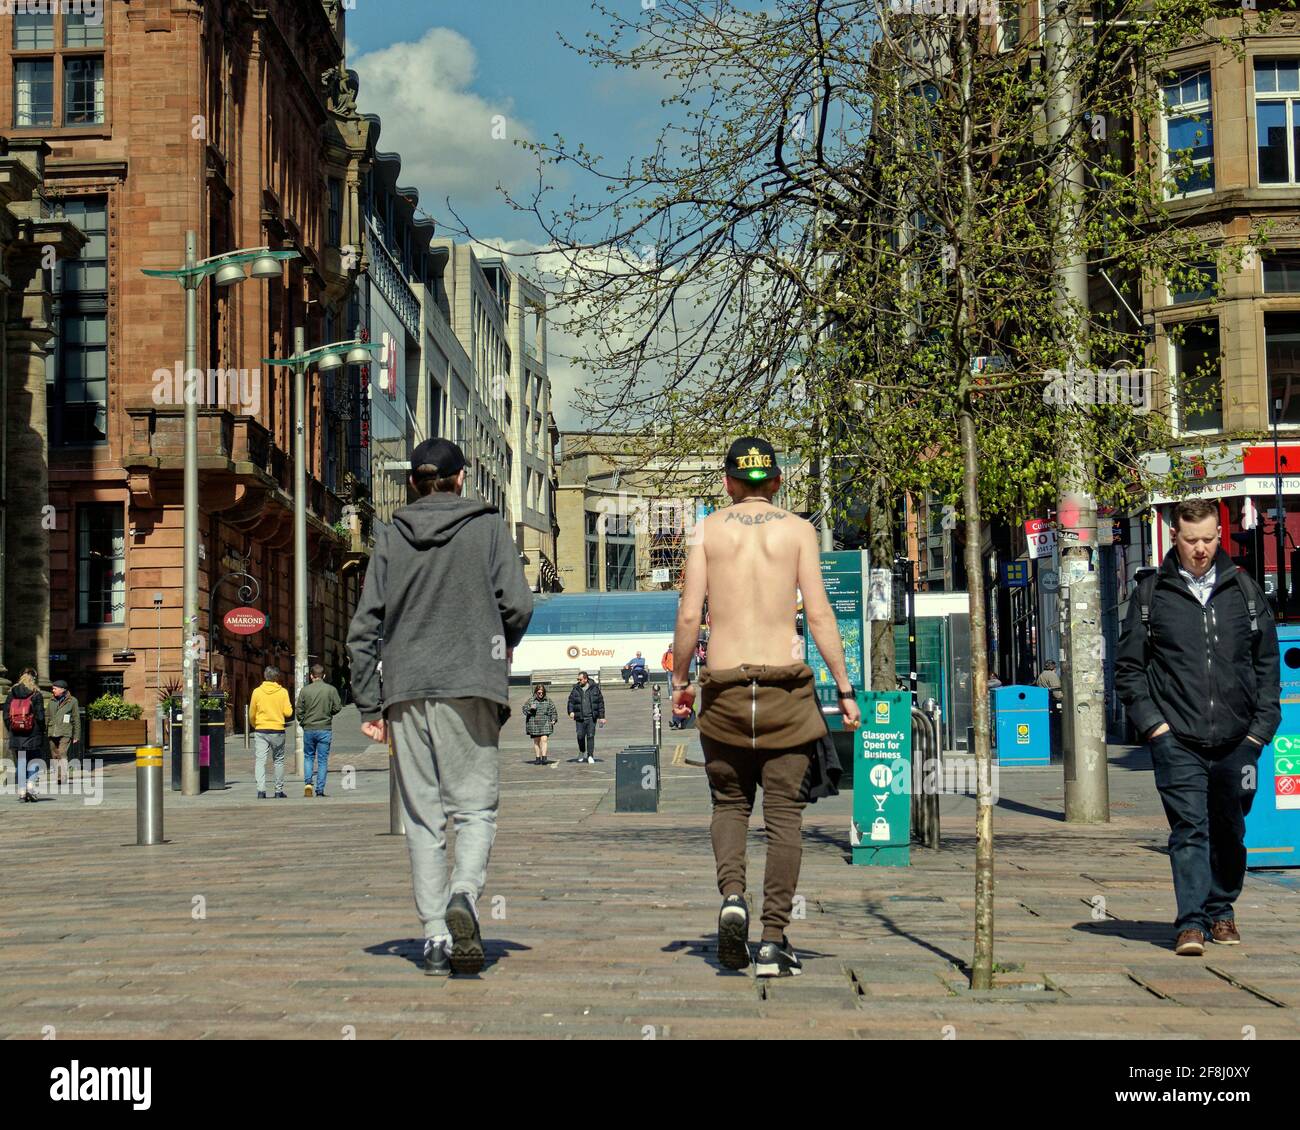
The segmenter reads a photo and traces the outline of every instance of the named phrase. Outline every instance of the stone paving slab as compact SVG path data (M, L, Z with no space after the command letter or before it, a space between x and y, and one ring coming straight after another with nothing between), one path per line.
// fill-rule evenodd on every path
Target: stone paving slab
M799 910L789 932L806 964L804 977L768 984L717 966L716 905L704 771L680 764L665 771L659 813L616 814L613 804L613 755L648 732L648 700L614 687L596 765L530 766L516 711L503 740L500 830L481 907L489 964L479 977L446 981L421 975L405 839L388 835L387 751L361 738L353 710L340 715L327 798L257 802L239 738L228 751L229 790L192 799L166 793L166 845L134 847L134 771L128 762L105 767L102 804L66 794L25 806L0 797L0 844L12 882L0 887L0 1038L39 1039L48 1025L62 1038L363 1038L690 1039L735 1038L1236 1039L1300 1037L1300 957L1295 872L1252 873L1238 907L1245 945L1211 948L1204 959L1178 959L1170 949L1173 905L1162 815L1145 759L1114 749L1110 777L1116 820L1095 829L1064 824L1060 770L1002 770L996 829L996 989L977 995L967 985L973 911L974 804L966 795L941 798L944 844L936 852L914 846L909 869L852 867L848 861L849 795L808 808ZM761 806L750 829L749 900L760 906L764 841ZM668 735L667 764L677 743L699 761L696 734ZM563 726L552 750L567 759L577 751Z

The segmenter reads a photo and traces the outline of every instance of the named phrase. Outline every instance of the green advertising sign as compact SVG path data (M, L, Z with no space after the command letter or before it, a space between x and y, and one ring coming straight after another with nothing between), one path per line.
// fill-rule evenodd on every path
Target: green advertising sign
M863 722L854 737L853 813L850 834L853 864L908 867L910 861L912 772L911 767L911 694L905 691L859 693L858 700Z
M851 686L858 691L866 689L867 643L864 639L865 587L863 573L866 555L860 551L822 552L821 557L822 575L831 607L835 614L846 657L846 669ZM835 702L834 680L809 632L804 631L807 661L814 673L819 698L826 703Z

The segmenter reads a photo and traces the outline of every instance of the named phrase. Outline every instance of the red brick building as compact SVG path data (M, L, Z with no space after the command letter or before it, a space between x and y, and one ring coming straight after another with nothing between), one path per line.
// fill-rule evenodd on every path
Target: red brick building
M48 429L48 496L29 499L30 507L53 506L48 539L49 587L9 570L5 588L35 626L29 637L7 633L5 660L11 672L31 662L44 677L66 678L82 702L118 687L151 717L158 687L181 673L184 297L180 284L141 273L183 265L186 231L197 232L198 258L259 246L299 252L279 277L220 288L210 278L198 292L198 369L210 373L200 406L201 608L217 625L204 673L234 695L235 720L267 662L292 673L292 376L261 358L289 356L296 325L304 328L308 347L344 337L360 239L358 192L370 126L356 114L353 83L343 68L343 13L337 0L114 0L93 17L71 13L0 16L0 133L13 138L41 137L49 146L43 191L54 212L74 222L87 239L78 257L50 271L56 321L44 387L30 397L31 425ZM337 682L347 624L357 597L368 523L364 431L358 433L357 390L312 372L308 385L310 652ZM241 602L237 570L252 574L270 622L257 636L232 636L221 629L221 615ZM24 488L10 466L10 498Z

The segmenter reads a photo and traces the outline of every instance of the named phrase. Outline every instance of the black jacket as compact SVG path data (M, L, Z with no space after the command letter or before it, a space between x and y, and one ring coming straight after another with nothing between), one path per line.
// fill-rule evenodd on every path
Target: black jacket
M4 703L3 710L3 719L7 729L9 725L10 705L14 698L32 698L32 710L34 725L32 732L24 734L9 734L8 739L9 750L31 753L44 750L47 735L46 716L44 706L44 695L38 691L34 692L21 683L14 685Z
M1280 724L1279 652L1275 620L1266 600L1255 585L1257 632L1251 633L1247 591L1239 570L1221 548L1216 556L1216 584L1204 608L1179 575L1177 549L1170 549L1156 575L1149 612L1150 643L1142 621L1137 589L1130 595L1128 612L1117 650L1116 687L1138 734L1143 737L1165 721L1179 741L1204 748L1242 741L1248 734L1267 745Z
M605 718L605 706L602 693L598 684L588 680L587 709L583 708L583 688L576 682L570 693L567 703L567 713L574 715L575 721L593 721Z

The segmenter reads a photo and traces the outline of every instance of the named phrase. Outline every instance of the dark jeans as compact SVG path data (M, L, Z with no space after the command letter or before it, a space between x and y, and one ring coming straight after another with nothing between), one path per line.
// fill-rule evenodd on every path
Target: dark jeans
M581 754L594 756L597 720L584 720L579 717L576 721L578 749Z
M1176 930L1198 929L1208 936L1213 922L1233 916L1232 906L1241 893L1246 869L1245 820L1256 795L1256 767L1262 748L1250 740L1203 750L1184 745L1168 732L1149 742L1157 786L1170 827L1169 849L1177 906Z

